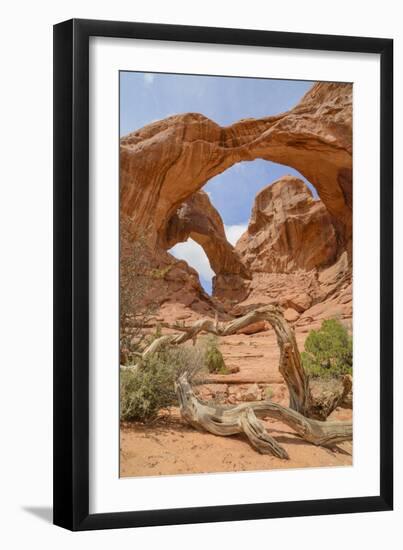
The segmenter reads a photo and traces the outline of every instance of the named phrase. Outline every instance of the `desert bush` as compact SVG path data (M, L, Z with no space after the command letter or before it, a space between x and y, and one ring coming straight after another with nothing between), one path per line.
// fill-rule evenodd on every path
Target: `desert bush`
M319 330L312 330L309 334L305 342L305 351L301 353L302 364L305 370L310 377L333 378L346 374L352 374L352 361L353 357L352 338L349 334L347 328L339 321L335 319L324 320Z
M152 256L144 236L133 238L131 228L132 219L128 218L122 218L120 224L120 362L124 365L131 365L137 362L137 354L143 350L146 333L145 329L156 310L156 306L150 299L154 286L150 274L153 265Z
M271 400L274 394L274 391L272 387L268 386L266 386L264 390L264 395L266 400L267 399Z
M173 263L163 268L156 268L152 270L151 269L150 276L156 279L163 279L167 275L174 265Z
M229 372L226 368L223 356L219 348L218 343L218 339L213 335L209 335L204 341L204 356L205 364L207 368L210 373L219 374L226 374Z
M122 370L120 376L120 417L122 421L132 421L151 422L157 415L159 410L177 404L177 400L174 387L175 379L186 370L191 381L197 383L199 377L203 376L204 358L201 349L196 347L168 347L142 360L136 370Z

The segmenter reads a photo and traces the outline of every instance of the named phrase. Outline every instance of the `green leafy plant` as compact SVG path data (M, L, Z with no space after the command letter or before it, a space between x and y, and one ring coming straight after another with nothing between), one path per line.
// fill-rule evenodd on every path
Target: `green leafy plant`
M264 391L265 398L271 400L274 394L274 391L272 387L267 385Z
M160 410L177 404L177 400L174 385L175 379L184 371L189 372L189 378L193 380L202 375L204 368L204 359L203 352L197 347L179 347L167 348L148 357L140 363L137 369L129 370L121 370L120 379L120 420L125 421L138 421L146 423L155 419Z
M348 332L347 328L339 321L335 319L324 320L319 330L312 330L305 341L305 351L301 353L302 366L310 377L335 378L345 374L352 374L352 365L353 355L352 338Z
M222 354L218 346L218 339L213 335L209 335L204 342L204 357L205 363L207 368L210 373L219 374L228 374L228 371L225 365L224 359Z

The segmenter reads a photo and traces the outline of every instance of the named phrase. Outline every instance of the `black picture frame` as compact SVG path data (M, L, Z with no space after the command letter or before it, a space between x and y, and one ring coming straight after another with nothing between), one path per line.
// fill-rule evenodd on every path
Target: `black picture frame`
M54 524L72 530L84 530L224 521L391 510L393 506L393 205L393 43L392 39L320 35L252 30L73 19L54 25ZM89 512L89 205L89 41L92 36L302 49L350 52L377 53L381 56L380 193L381 231L380 374L380 492L376 495L363 497L269 503L262 503L93 514Z

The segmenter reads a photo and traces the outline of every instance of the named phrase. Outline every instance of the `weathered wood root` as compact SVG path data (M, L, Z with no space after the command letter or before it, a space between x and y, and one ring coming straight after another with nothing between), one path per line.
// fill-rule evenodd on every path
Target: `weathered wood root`
M348 374L343 377L343 387L342 396L340 401L340 405L346 408L352 408L353 404L353 385L352 376Z
M284 422L289 426L303 439L315 445L331 447L344 441L352 440L352 422L325 422L307 418L293 410L268 400L241 404L236 406L211 406L203 402L196 397L187 379L186 374L182 374L176 382L175 386L179 402L182 417L190 424L198 430L204 430L219 436L226 436L243 433L247 436L252 446L262 454L272 454L281 458L289 458L284 448L280 446L276 440L268 434L263 423L257 417L269 417Z
M189 326L182 325L178 323L171 325L165 323L163 326L179 331L179 334L164 335L153 341L151 345L146 348L141 355L143 359L167 345L179 345L189 340L195 342L198 335L202 332L206 332L221 336L228 336L258 321L266 320L271 324L275 332L280 350L279 370L288 388L290 398L289 407L306 417L323 420L345 399L347 386L339 391L326 393L320 396L313 396L310 388L308 375L304 371L294 333L278 307L269 305L254 310L239 318L223 323L207 318L199 320ZM349 381L344 380L345 385L350 387ZM126 367L132 369L137 367Z
M243 433L247 436L253 448L254 448L262 454L271 454L280 458L288 458L287 452L267 433L263 424L256 416L252 408L244 408L242 411L231 414L231 409L226 410L221 407L211 407L201 402L195 395L187 379L186 375L182 375L176 383L176 391L178 398L182 417L191 425L200 431L206 431L218 436L228 436Z
M253 448L262 454L271 454L277 457L285 459L289 458L287 451L281 446L278 443L274 438L269 435L261 421L256 416L252 408L248 408L239 414L239 422L240 426L247 437Z

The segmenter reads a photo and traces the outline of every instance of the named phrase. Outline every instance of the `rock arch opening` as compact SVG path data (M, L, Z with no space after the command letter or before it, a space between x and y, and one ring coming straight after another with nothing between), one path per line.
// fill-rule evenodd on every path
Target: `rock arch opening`
M197 271L201 285L208 295L212 295L212 280L215 275L213 270L211 268L209 260L202 246L192 239L190 238L185 241L175 244L168 252L178 259L186 261L189 266Z
M120 159L120 183L121 215L131 217L133 231L147 235L148 243L159 261L169 263L167 251L176 244L191 239L203 247L215 276L213 282L213 292L239 301L246 296L245 283L250 277L249 269L253 262L246 252L242 258L227 239L224 224L217 221L216 211L203 187L211 185L214 177L225 177L246 164L272 162L283 166L284 172L290 167L314 185L328 219L329 231L321 254L324 266L346 254L347 264L351 266L352 210L352 88L351 84L317 83L305 95L297 106L287 112L258 119L244 119L224 128L200 113L189 113L171 116L148 125L133 133L121 138ZM294 214L289 224L285 224L270 264L280 255L285 243L291 243L297 253L300 239L307 241L315 238L315 228L306 234L302 230L306 225L303 218L298 226ZM309 266L309 259L296 254L293 268L282 259L275 268L286 272L301 265ZM258 208L255 229L262 217L274 215L269 208ZM253 255L259 257L260 236L256 236ZM254 272L264 266L253 264ZM258 182L260 187L273 179ZM311 259L314 264L317 259L314 253Z
M201 114L193 113L172 116L151 124L121 139L121 203L123 213L135 214L135 227L147 227L152 241L158 245L165 231L166 222L182 203L214 177L240 161L266 160L293 167L314 185L333 220L336 229L338 245L340 250L351 245L352 224L351 199L352 177L352 88L350 84L319 83L313 86L296 107L285 113L258 119L245 119L226 127L222 127Z
M204 185L203 190L208 194L211 201L222 217L225 227L240 225L247 225L250 219L253 206L256 195L265 187L286 175L291 175L303 180L312 193L314 198L318 198L317 190L301 173L290 166L259 159L251 161L240 161L212 178Z
M250 271L247 266L250 254L245 242L261 229L262 224L269 224L269 218L273 219L274 226L265 229L271 239L278 226L275 211L279 208L283 214L286 208L291 209L293 216L287 225L282 226L277 241L277 250L280 256L288 256L295 251L295 265L287 266L284 258L272 263L272 270L292 268L296 266L305 266L307 260L301 252L301 240L313 235L305 215L318 196L315 188L293 168L266 161L256 160L247 162L240 162L208 181L202 190L196 192L175 211L166 225L166 232L164 238L164 248L178 259L184 260L198 272L201 284L206 292L211 295L236 299L244 297L245 285L250 276ZM327 260L329 255L324 252L322 259L318 253L315 258L308 259L308 263L319 258L322 263ZM329 248L329 242L326 246L328 253L333 253L334 245ZM273 193L269 189L272 185L280 189ZM335 235L328 233L324 235L326 241ZM292 204L287 203L288 197Z

